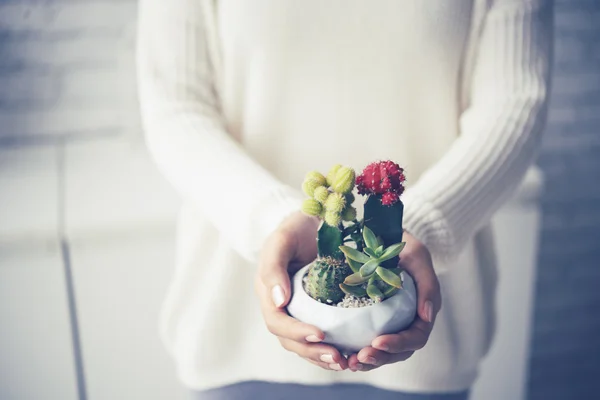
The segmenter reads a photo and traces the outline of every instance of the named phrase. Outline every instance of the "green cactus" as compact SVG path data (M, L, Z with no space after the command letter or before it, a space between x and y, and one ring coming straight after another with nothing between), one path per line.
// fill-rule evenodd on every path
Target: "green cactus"
M302 211L307 214L313 216L319 216L321 213L323 209L322 205L320 203L313 199L305 199L302 205Z
M342 221L353 221L356 217L356 211L351 205L354 200L354 196L351 192L354 187L354 183L355 173L353 169L338 164L333 166L326 177L317 171L310 171L306 176L302 186L303 190L312 199L308 199L303 203L302 210L307 214L313 216L317 216L326 222L329 226L340 227Z
M403 219L403 203L399 201L390 206L383 206L381 200L381 196L371 195L368 198L364 206L364 225L381 237L382 243L397 243L402 242L403 234L402 217ZM389 268L395 267L395 260L385 262L384 267Z
M313 196L316 189L322 187L326 190L323 186L322 184L315 180L310 178L306 178L308 179L305 179L302 186L302 190L309 196Z
M325 204L330 194L330 193L326 187L322 186L320 186L315 189L313 193L313 198L322 204Z
M317 242L318 258L333 258L342 260L344 259L344 255L340 249L340 247L343 243L343 231L338 228L338 226L332 226L322 221L317 233Z
M352 206L348 205L342 212L341 215L343 220L346 221L352 221L356 219L357 215L357 210Z
M340 287L343 290L350 286L357 286L366 289L366 294L374 300L379 302L395 293L396 289L402 288L402 282L396 258L402 250L405 243L397 243L385 248L382 239L376 237L369 227L363 226L363 233L364 247L362 251L344 245L340 246L340 250L345 254L347 262L354 273L350 275L344 280L344 286Z
M324 204L325 208L329 211L342 214L341 213L344 209L346 205L346 199L342 194L338 193L331 193L328 197Z
M318 259L309 267L305 289L308 295L314 299L326 303L336 303L343 299L345 293L340 287L346 277L353 272L343 260L327 257Z
M311 179L315 181L321 186L326 186L327 184L326 178L324 175L317 171L312 171L308 173L307 174L305 178L306 180Z
M339 164L337 164L333 166L328 173L326 179L326 183L330 186L332 186L334 183L338 170L343 167Z
M337 171L333 182L330 186L335 192L343 194L350 193L354 187L355 181L355 174L354 170L348 167L340 167Z
M324 218L325 223L333 227L337 227L341 223L342 219L341 214L338 212L326 210Z

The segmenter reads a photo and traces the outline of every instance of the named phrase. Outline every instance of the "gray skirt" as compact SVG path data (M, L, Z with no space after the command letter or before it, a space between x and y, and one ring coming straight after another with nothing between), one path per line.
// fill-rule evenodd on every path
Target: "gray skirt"
M192 393L192 400L314 400L318 399L337 400L363 400L367 399L388 400L468 400L468 391L457 393L418 394L384 390L361 384L336 384L325 386L312 386L296 384L287 384L256 381L244 382L204 391L197 391Z

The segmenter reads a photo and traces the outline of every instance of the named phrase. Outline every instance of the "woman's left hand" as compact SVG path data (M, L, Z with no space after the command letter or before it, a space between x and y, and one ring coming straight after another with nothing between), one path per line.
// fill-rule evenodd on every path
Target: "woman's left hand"
M405 247L401 254L399 265L410 274L415 282L417 290L417 316L409 328L397 334L382 335L373 340L370 346L363 348L356 354L352 354L348 359L348 367L353 371L368 371L384 365L407 360L415 351L424 347L433 328L436 316L441 308L441 297L440 286L433 268L432 259L427 247L405 231L403 239L406 243Z

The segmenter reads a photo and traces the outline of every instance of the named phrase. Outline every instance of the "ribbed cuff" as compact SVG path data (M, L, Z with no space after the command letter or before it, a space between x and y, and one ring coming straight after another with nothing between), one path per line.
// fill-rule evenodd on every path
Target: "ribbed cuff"
M254 234L252 238L253 244L252 248L256 249L256 253L252 255L252 260L258 260L262 247L269 235L277 229L284 219L293 213L299 211L303 200L305 196L299 191L287 186L283 186L265 198L261 200L260 204L254 211L256 216L257 226L253 230Z
M431 253L433 258L446 261L452 259L458 254L456 241L447 222L440 211L434 207L431 203L407 191L402 197L402 201L404 205L403 224L403 228L426 246Z

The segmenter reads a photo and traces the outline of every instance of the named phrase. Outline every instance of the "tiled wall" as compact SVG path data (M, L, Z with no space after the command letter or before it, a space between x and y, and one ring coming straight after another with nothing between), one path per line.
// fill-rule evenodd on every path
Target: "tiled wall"
M543 201L543 227L541 235L533 344L531 356L529 390L531 399L585 399L600 398L600 127L600 0L556 0L555 8L556 40L554 83L548 129L539 163L546 175L547 185Z
M0 145L52 142L58 135L81 138L102 135L118 135L139 132L139 122L136 103L133 52L135 30L136 0L0 0Z

